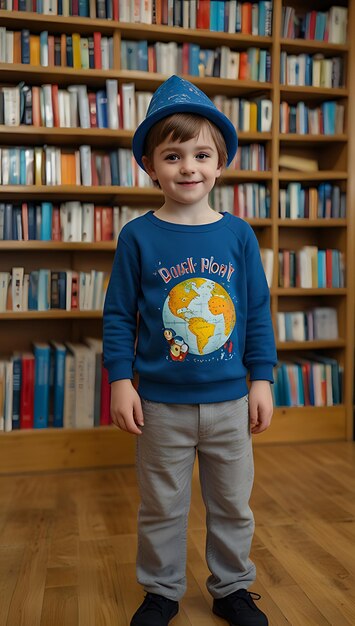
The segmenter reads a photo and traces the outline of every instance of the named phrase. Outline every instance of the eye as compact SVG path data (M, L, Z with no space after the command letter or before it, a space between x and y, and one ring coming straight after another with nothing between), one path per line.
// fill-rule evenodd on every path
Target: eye
M174 154L168 154L165 158L165 160L170 161L176 161L178 159L178 155Z
M200 160L204 160L208 158L209 158L209 154L205 153L200 153L196 155L199 161Z

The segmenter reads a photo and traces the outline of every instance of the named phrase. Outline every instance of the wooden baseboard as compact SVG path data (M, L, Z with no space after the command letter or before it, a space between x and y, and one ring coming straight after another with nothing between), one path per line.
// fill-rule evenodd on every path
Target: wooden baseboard
M135 460L135 437L111 427L103 427L90 430L58 429L16 431L0 434L0 474L20 472L60 470L128 465L133 465ZM287 443L313 441L346 440L346 411L344 406L328 407L276 408L271 426L266 432L254 437L254 443L258 445L274 443Z

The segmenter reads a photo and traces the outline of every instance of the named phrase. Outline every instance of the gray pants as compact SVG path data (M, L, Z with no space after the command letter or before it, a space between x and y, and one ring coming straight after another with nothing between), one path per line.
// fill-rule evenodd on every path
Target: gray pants
M240 588L247 588L255 581L255 567L249 556L254 527L254 519L249 505L254 473L252 447L249 427L248 400L247 396L237 400L210 404L165 404L142 400L145 424L142 435L137 438L137 471L141 501L138 519L138 537L137 578L147 591L162 595L173 600L180 600L186 589L186 546L187 522L190 503L192 473L197 449L202 494L206 509L207 538L206 545L206 560L211 573L207 581L207 587L213 598L221 598Z

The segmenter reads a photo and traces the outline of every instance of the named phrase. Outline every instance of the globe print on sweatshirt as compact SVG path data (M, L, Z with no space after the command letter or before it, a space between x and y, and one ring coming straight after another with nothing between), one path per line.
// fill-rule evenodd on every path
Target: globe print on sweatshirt
M273 368L276 363L276 352L270 313L269 292L263 269L257 240L251 228L245 221L223 212L219 220L210 224L191 226L161 221L152 211L143 216L131 221L121 230L104 307L104 363L108 370L110 382L120 379L132 379L135 370L139 375L139 394L151 401L174 403L200 403L226 401L241 397L247 393L246 376L249 370L251 380L273 380Z

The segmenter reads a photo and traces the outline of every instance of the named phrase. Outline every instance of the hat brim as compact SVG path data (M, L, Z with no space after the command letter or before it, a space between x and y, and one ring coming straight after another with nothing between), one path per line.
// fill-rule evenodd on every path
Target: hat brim
M132 148L135 159L141 168L145 170L143 162L145 139L150 129L158 122L164 118L177 113L193 113L206 118L215 124L221 132L225 140L227 151L227 167L231 163L236 153L238 145L238 139L236 130L231 122L226 116L213 106L205 106L200 104L188 103L178 103L174 105L169 104L148 116L138 127L133 137Z

